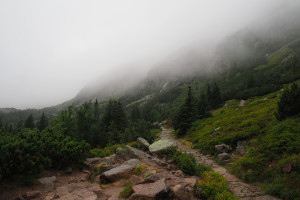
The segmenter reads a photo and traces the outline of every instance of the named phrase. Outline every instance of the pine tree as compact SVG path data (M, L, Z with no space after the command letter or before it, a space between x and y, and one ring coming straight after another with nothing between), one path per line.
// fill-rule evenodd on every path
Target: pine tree
M41 118L40 116L40 119L38 123L38 126L37 126L40 131L44 130L48 125L48 119L45 115L43 111Z
M213 107L214 109L219 107L222 102L220 91L219 87L217 86L216 81L213 85L211 97L212 98L211 100L212 104L211 102L212 109Z
M26 128L32 129L35 128L35 127L32 114L30 114L26 120L24 126Z
M4 128L3 127L2 120L0 118L0 129Z
M100 111L99 106L97 99L96 99L94 103L94 117L97 122L98 120L100 115Z
M289 90L289 88L288 88L284 91L278 103L277 113L275 115L278 120L282 120L288 117L298 114L300 111L300 89L294 82Z
M195 102L192 91L191 87L189 85L188 89L187 98L186 96L185 102L181 107L179 111L175 117L173 126L174 126L175 129L178 130L178 136L182 136L186 134L192 123L196 118L196 109Z

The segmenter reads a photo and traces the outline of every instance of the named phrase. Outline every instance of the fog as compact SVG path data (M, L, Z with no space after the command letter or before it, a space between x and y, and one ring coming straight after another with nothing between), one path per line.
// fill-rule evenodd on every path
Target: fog
M149 1L139 0L111 0L101 1L55 0L51 1L37 0L24 1L20 0L0 0L0 107L33 108L40 108L58 104L73 98L86 85L92 82L96 82L101 85L115 77L131 76L131 79L144 77L152 67L171 54L189 45L216 44L224 38L246 26L271 16L283 7L296 2L291 0L228 0L224 1L218 0L153 0Z

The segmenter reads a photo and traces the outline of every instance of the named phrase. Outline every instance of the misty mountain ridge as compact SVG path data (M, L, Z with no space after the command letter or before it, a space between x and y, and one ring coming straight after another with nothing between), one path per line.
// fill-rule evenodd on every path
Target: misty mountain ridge
M216 45L195 45L177 51L153 67L148 73L147 77L143 80L129 82L133 80L130 75L124 76L120 79L113 80L97 87L85 86L75 98L67 102L76 104L81 103L89 99L96 99L101 100L106 99L112 96L119 96L128 92L133 91L142 90L146 88L153 90L164 90L168 86L173 85L184 79L200 79L222 73L232 67L243 68L249 69L257 66L266 63L268 57L284 46L298 39L300 35L300 29L299 14L294 7L293 9L280 12L272 19L264 19L259 23L250 25L243 29L226 38L220 43Z
M123 99L126 105L144 98L148 99L156 92L160 92L182 85L191 83L195 81L207 81L219 76L230 76L225 74L231 70L237 70L236 75L243 71L248 70L248 73L252 73L256 67L267 63L269 58L275 53L289 44L298 41L300 34L300 15L297 7L291 8L282 9L271 18L266 18L258 22L248 25L243 29L227 37L221 42L217 44L213 43L201 43L190 45L178 50L160 62L153 66L151 70L147 73L139 71L131 70L121 73L116 72L110 79L103 78L92 82L81 89L77 95L72 99L56 106L40 109L39 113L43 111L50 114L56 113L60 110L66 108L70 105L80 105L86 101L98 99L99 103L105 101L112 97L117 97ZM11 109L2 109L0 113L6 114L22 111ZM28 109L33 111L38 109ZM284 56L287 58L290 54ZM293 54L298 55L294 52Z

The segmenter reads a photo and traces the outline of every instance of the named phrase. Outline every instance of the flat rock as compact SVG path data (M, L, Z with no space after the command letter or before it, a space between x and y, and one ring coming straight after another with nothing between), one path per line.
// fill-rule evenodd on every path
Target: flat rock
M100 179L101 183L107 183L116 181L122 179L128 178L132 175L132 171L141 163L139 160L135 159L132 159L125 162L121 165L117 167L111 169L105 172L104 172L100 175Z
M137 144L140 148L144 149L148 149L150 145L148 142L148 141L141 137L137 138Z
M132 188L134 193L127 199L132 200L136 200L145 199L149 200L160 199L167 199L168 197L169 189L165 182L165 179L161 179L153 183L141 184L133 186L133 188Z
M120 148L117 148L115 157L117 158L115 159L121 159L126 160L134 158L144 160L148 160L152 158L150 155L142 151L127 145L123 148L119 147Z
M159 140L155 142L149 146L149 151L152 153L157 153L170 147L175 146L177 145L170 140L166 139L162 139L160 140Z
M231 156L227 153L221 153L223 154L219 154L218 157L219 160L226 161L231 159Z
M146 178L145 179L143 182L144 183L152 183L157 181L161 178L156 174L154 174Z
M40 178L39 177L38 182L44 186L45 187L54 187L54 184L56 180L56 177L54 176L50 177L46 177Z
M84 163L86 166L90 167L101 162L102 162L103 159L99 157L95 157L93 158L87 158Z

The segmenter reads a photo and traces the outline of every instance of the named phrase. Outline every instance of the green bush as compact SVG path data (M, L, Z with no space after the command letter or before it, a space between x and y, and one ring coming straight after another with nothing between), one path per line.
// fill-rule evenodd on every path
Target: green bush
M124 184L125 188L121 191L119 195L120 195L120 197L124 198L128 198L132 193L133 192L132 189L133 184L132 181L127 180Z
M80 142L73 140L69 137L66 137L58 132L56 132L51 129L47 129L41 132L36 129L31 130L25 129L16 135L7 134L2 132L0 135L0 174L7 177L13 174L20 174L31 175L39 173L41 170L49 168L64 168L70 165L81 163L87 155L90 145L83 141Z
M211 171L207 171L203 173L203 174L201 182L197 182L196 187L196 188L200 188L202 189L202 193L207 199L220 200L237 200L238 198L233 195L229 190L227 186L228 186L228 183L223 176L215 172Z
M190 175L195 175L200 176L206 171L211 170L209 167L201 164L197 164L196 160L193 154L183 153L176 148L178 147L173 146L159 152L159 156L161 157L166 156L167 159L171 159L174 160L175 163L185 174Z
M202 174L206 171L211 170L208 166L197 164L195 158L192 154L184 153L182 153L174 157L174 160L177 165L185 174L189 175L193 175L202 176Z

